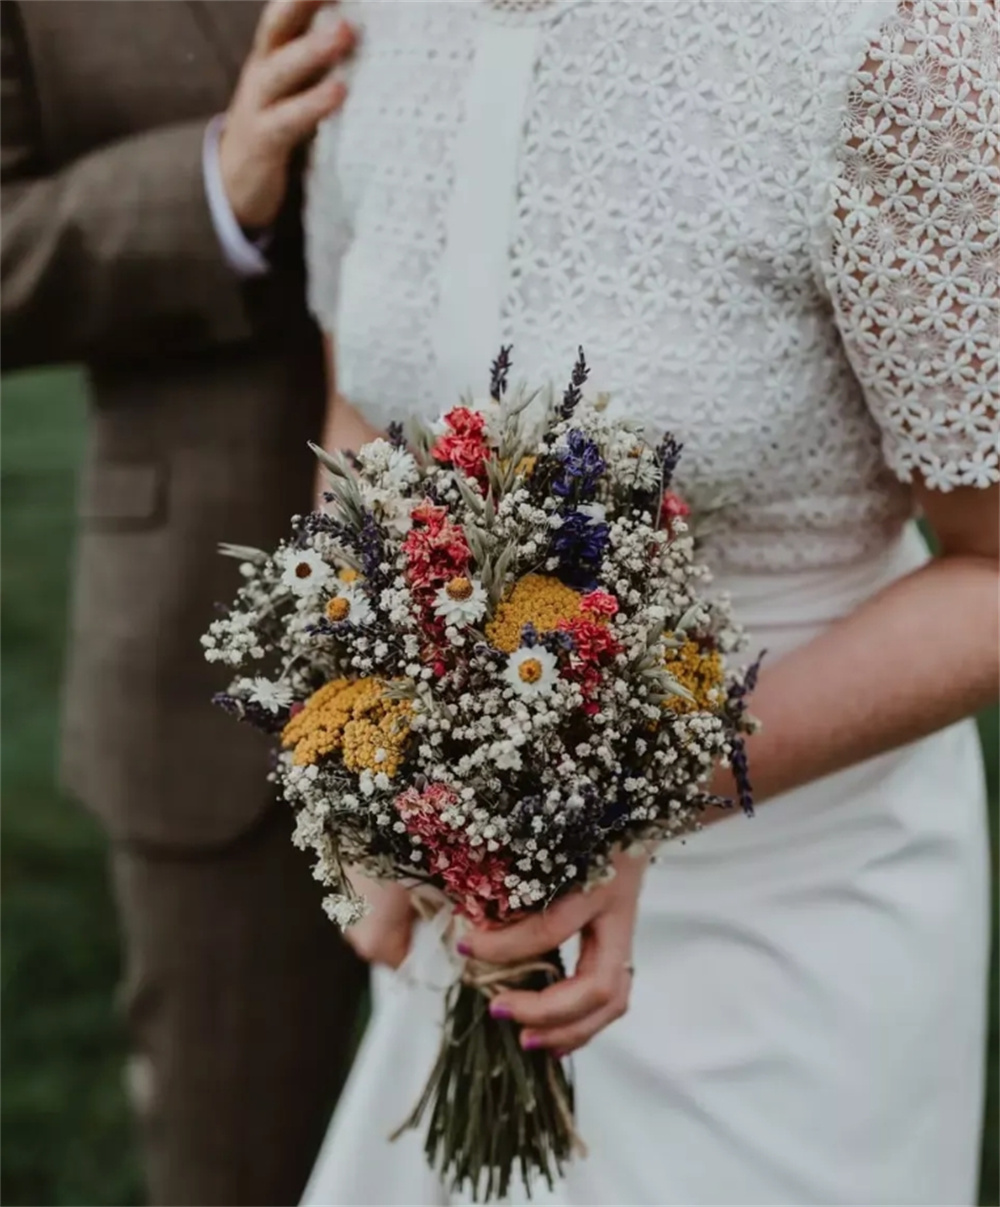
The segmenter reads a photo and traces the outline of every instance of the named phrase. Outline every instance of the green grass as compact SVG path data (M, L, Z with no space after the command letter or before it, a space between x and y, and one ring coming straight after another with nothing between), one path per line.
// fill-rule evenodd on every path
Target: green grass
M138 1204L141 1200L140 1180L120 1074L125 1042L112 1005L119 968L114 916L105 875L106 847L99 826L58 791L56 783L58 704L73 531L74 477L85 430L81 380L67 373L43 373L4 382L0 492L4 602L2 634L2 890L2 1156L0 1198L9 1207ZM997 1204L997 1033L991 1039L991 1093L983 1172L983 1204ZM994 712L981 720L988 743L994 818L997 798L997 718ZM992 1001L996 1002L996 962L994 958Z

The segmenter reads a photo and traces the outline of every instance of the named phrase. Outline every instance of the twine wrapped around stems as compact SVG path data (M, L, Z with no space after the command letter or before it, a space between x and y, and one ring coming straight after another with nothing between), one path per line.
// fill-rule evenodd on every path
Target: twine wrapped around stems
M431 1113L425 1149L432 1166L456 1189L468 1182L476 1196L484 1180L487 1198L505 1197L515 1166L519 1167L527 1189L530 1174L539 1173L551 1187L570 1155L586 1156L587 1149L575 1127L572 1086L562 1062L547 1050L526 1051L519 1045L516 1023L491 1017L487 1004L505 989L528 985L541 989L566 975L557 950L543 958L502 966L471 958L462 959L460 974L447 996L441 1049L422 1096L408 1119L391 1135L393 1140ZM428 922L450 906L444 895L422 885L412 893L417 913ZM441 938L456 965L455 938L462 920L452 913L442 929Z

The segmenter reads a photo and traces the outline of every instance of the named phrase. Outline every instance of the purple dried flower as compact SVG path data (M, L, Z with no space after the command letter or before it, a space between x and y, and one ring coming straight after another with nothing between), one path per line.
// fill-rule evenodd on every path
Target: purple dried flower
M562 525L554 532L550 547L551 553L559 559L558 576L569 585L585 589L593 588L608 541L610 529L607 523L595 520L581 511L574 511L564 516Z
M499 402L507 388L508 376L511 365L510 355L513 345L502 345L498 354L491 366L490 397Z
M752 785L750 778L745 742L742 736L737 735L732 738L731 769L736 783L738 800L746 815L751 818L754 814Z
M555 454L561 465L553 477L551 487L553 494L561 498L575 497L580 500L592 499L599 482L607 467L596 443L579 430L574 429L567 434L565 447Z
M683 444L676 440L672 433L666 433L657 446L655 453L661 472L661 492L669 488L683 449Z
M572 372L570 384L564 394L560 409L560 416L564 419L570 418L582 398L581 387L586 381L590 371L586 363L582 346L578 350L578 357Z
M268 734L279 734L289 719L289 711L285 709L275 712L251 701L244 701L224 691L213 694L212 702L234 717Z

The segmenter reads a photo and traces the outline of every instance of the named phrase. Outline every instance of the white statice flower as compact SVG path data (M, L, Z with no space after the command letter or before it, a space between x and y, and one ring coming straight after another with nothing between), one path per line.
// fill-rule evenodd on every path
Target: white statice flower
M332 572L331 568L319 554L312 550L301 550L290 548L284 552L281 585L300 596L312 595L328 584Z
M235 686L236 692L241 695L245 694L250 701L271 712L277 713L290 706L294 698L292 690L284 683L272 681L263 677L240 680Z
M387 488L360 478L358 482L358 489L367 508L371 510L390 534L400 538L405 537L412 526L411 511L413 500L393 488Z
M542 646L521 647L509 656L503 675L504 680L521 696L529 699L551 693L558 679L556 656Z
M363 588L355 581L349 583L338 580L335 587L335 594L328 602L325 609L325 615L332 623L348 621L352 624L362 626L370 624L374 618L375 613Z
M448 625L460 627L477 623L486 613L488 601L487 592L480 581L463 576L455 576L435 594L434 613Z
M402 493L417 481L419 476L419 468L415 459L408 450L396 446L383 438L378 438L361 447L357 455L358 463L363 474L385 490L397 493Z
M324 898L322 904L324 911L331 920L343 930L361 921L371 910L370 904L363 899L342 894L331 894Z

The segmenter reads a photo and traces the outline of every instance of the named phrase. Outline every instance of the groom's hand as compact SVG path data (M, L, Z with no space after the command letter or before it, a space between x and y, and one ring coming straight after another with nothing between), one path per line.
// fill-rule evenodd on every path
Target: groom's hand
M340 107L346 94L344 83L329 76L331 68L350 54L357 40L354 30L345 22L312 30L312 20L323 0L270 0L262 13L252 51L248 57L227 114L219 148L220 167L224 187L236 221L247 231L266 229L276 220L286 195L290 157L297 146L312 135L320 121Z
M415 918L413 899L410 892L397 883L374 881L352 870L349 875L356 892L367 900L371 911L359 922L345 931L345 938L357 954L367 962L397 968L408 955Z

